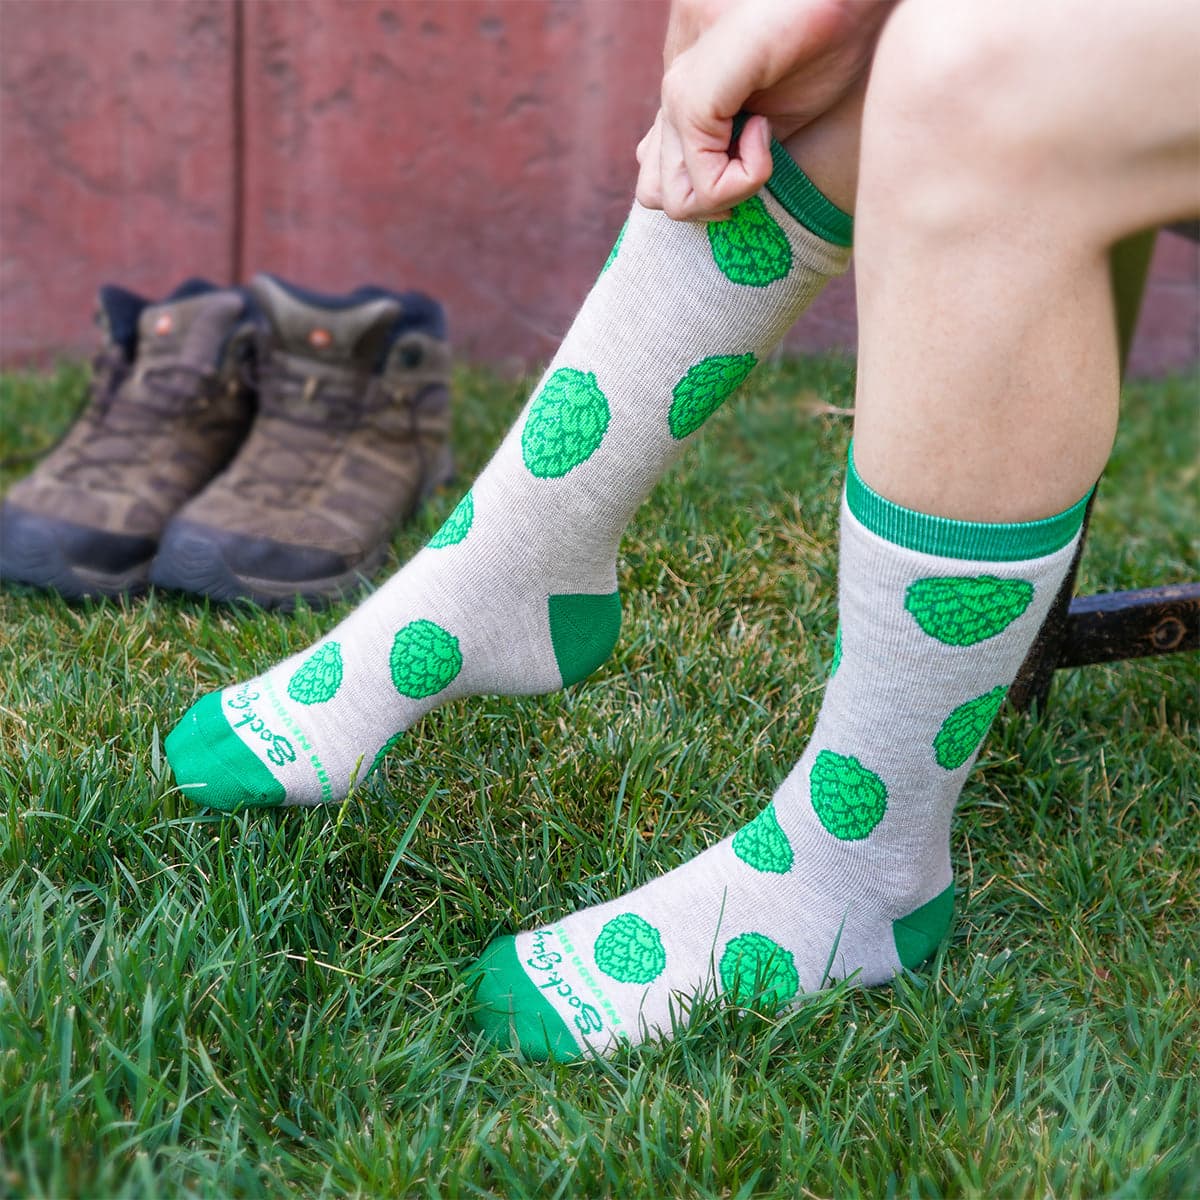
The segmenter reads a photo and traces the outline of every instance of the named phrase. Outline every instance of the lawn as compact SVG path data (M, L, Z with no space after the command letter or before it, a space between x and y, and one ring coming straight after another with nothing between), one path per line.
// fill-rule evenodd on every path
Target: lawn
M259 670L311 641L345 611L274 616L159 594L129 603L73 605L23 589L0 590L0 1196L532 1196L1192 1197L1200 1193L1200 673L1195 655L1092 668L1059 677L1045 715L1001 714L961 803L954 836L958 914L953 935L929 966L882 990L835 989L780 1017L706 1010L678 1043L630 1051L608 1064L537 1065L496 1054L469 1035L459 974L493 936L610 896L715 842L759 808L805 746L834 640L836 510L849 422L820 408L851 402L852 368L837 359L765 367L639 513L623 547L624 629L616 654L593 679L557 697L456 702L424 720L365 789L343 807L224 817L196 809L173 789L161 740L197 694ZM1200 577L1196 377L1129 387L1120 441L1098 502L1083 574L1088 591ZM67 366L52 375L9 375L0 382L0 487L26 467L10 460L47 444L72 413L84 375ZM456 377L461 491L522 403L523 386L472 370ZM394 541L397 562L412 554L458 499L451 488Z

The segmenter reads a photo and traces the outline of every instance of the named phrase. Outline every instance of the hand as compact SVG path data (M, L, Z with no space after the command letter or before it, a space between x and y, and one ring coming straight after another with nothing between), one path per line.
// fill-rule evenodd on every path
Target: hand
M690 48L725 15L742 4L744 0L672 0L663 52L664 79L678 57ZM637 159L640 165L637 198L644 206L659 209L663 208L660 184L661 174L662 124L663 116L661 107L651 128L637 148ZM761 150L764 144L762 131L756 125L739 140L741 148ZM709 216L722 219L729 213L718 213ZM768 131L765 142L768 153L770 136Z
M734 205L760 190L771 174L770 135L784 139L835 105L868 69L876 38L892 6L889 0L681 0L673 8L667 39L661 107L653 127L638 147L639 175L637 198L646 207L661 208L674 219L722 219ZM729 153L733 117L745 109L756 113L744 126L734 156Z

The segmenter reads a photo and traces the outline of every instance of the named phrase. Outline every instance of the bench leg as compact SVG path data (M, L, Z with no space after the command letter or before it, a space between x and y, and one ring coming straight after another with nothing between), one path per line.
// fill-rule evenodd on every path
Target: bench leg
M1008 701L1017 711L1027 711L1035 702L1040 713L1045 710L1054 673L1062 663L1063 649L1067 635L1070 607L1095 497L1094 493L1087 507L1075 553L1059 591L1037 636L1008 693Z

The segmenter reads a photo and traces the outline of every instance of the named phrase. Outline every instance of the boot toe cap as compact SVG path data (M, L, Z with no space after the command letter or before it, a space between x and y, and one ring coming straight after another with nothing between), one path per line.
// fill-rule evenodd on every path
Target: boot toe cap
M150 577L155 585L205 595L222 600L247 598L269 607L299 595L310 599L338 591L355 564L348 556L319 546L290 543L262 535L218 528L186 519L175 519L165 531Z
M146 535L108 530L21 507L10 502L0 505L0 578L55 589L68 596L115 595L136 590L145 583L147 571L158 546L154 538Z

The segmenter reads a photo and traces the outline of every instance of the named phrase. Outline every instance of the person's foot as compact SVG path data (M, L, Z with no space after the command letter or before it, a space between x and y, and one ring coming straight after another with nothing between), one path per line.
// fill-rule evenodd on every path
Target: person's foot
M834 980L880 984L929 957L948 928L954 902L948 837L952 810L977 751L1062 581L1082 519L1083 503L1049 521L1022 525L972 525L900 510L868 489L851 466L842 522L839 637L824 703L809 746L768 807L732 837L623 898L575 913L555 924L494 941L469 974L477 986L475 1023L492 1042L536 1058L570 1058L672 1033L696 997L719 995L735 1007L779 1007Z
M218 289L200 280L189 280L161 302L153 303L112 284L100 289L98 311L104 339L93 366L92 395L84 411L63 439L32 473L13 486L0 509L0 578L56 590L68 597L132 594L143 589L164 528L172 514L221 470L245 435L252 411L252 392L239 371L246 347L245 297L236 290Z
M153 584L223 600L248 599L267 607L290 606L299 597L317 604L359 587L384 558L393 533L452 472L450 449L449 359L442 308L425 295L366 288L345 297L319 296L261 274L248 285L263 322L256 339L257 415L248 437L230 466L170 521L150 573Z
M811 750L760 816L737 833L682 866L619 899L581 911L551 925L493 941L469 974L478 984L474 1013L476 1027L497 1045L536 1059L570 1059L665 1035L684 1024L693 1001L718 997L735 1006L772 1012L839 978L870 985L889 981L903 967L916 967L932 953L949 927L954 895L946 844L933 848L924 862L886 854L887 835L862 832L885 803L883 781L852 756ZM825 798L819 810L811 800L815 794Z
M166 751L180 788L197 802L220 808L336 801L367 774L393 739L438 703L464 695L545 693L588 676L607 656L616 641L620 619L615 566L618 541L634 510L689 438L749 374L760 354L775 344L831 273L844 267L848 254L811 234L770 196L755 201L731 228L707 230L637 208L543 381L492 461L426 548L322 642L257 678L200 699L166 740ZM771 250L753 271L747 261L755 245Z

